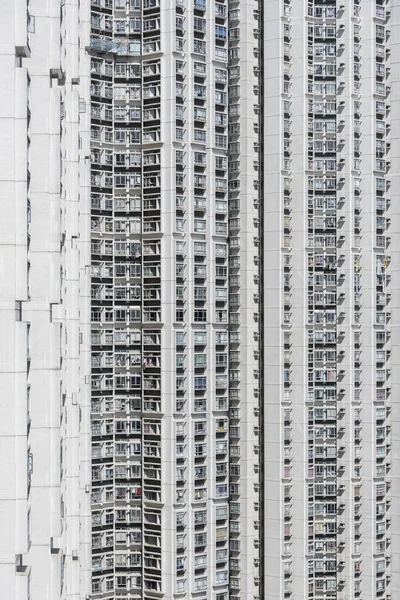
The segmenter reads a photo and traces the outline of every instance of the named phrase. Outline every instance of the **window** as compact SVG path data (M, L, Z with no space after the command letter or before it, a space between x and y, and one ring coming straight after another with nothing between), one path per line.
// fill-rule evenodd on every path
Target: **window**
M376 583L376 591L379 592L380 592L384 591L385 587L385 580L383 579L381 580L377 580Z
M183 332L176 332L176 345L184 345L185 341L185 333Z
M224 520L228 518L228 509L227 505L222 505L224 506L217 506L216 509L216 519L219 520L223 519ZM240 512L240 510L238 513L234 513L237 514L241 513ZM231 514L233 514L232 512L231 510Z
M217 375L215 379L216 387L218 389L225 389L228 387L228 383L227 376L225 375Z
M206 422L204 421L196 421L194 425L194 431L195 435L205 435L206 431Z
M206 220L202 219L194 219L194 230L195 232L204 233L206 232Z
M226 571L217 571L216 574L216 585L227 583L228 579L228 572Z
M199 534L195 534L194 541L194 543L195 547L204 546L207 544L207 537L206 533L197 533Z
M215 355L215 362L217 367L226 367L228 362L226 353L220 353Z
M228 485L226 484L222 484L224 485L216 485L216 497L218 498L227 497L228 495Z
M198 129L194 129L194 140L198 142L205 143L206 141L206 131L205 131Z
M216 550L216 562L224 562L227 560L228 556L228 552L226 549Z
M203 578L199 578L195 579L194 584L194 589L195 593L197 591L204 590L207 586L207 578L205 577L201 577Z
M204 100L206 99L206 87L202 85L195 84L194 87L194 97L199 99Z
M378 560L376 563L376 573L380 573L384 571L385 571L385 561L383 560Z
M228 340L228 333L224 331L222 332L217 331L215 334L215 343L218 344L226 344Z
M227 451L227 442L225 441L217 441L216 444L216 448L215 450L216 454L225 454ZM232 494L232 491L231 492Z
M206 109L197 107L194 107L194 119L196 120L205 121L206 119Z
M194 332L194 342L195 344L204 345L206 344L206 332L200 331L202 332Z
M218 300L226 300L227 298L227 290L228 289L219 287L215 289L215 298Z
M218 148L226 148L227 146L227 136L218 134L215 134L215 146Z
M194 520L196 525L199 524L205 524L206 522L206 518L207 514L206 511L196 511L194 514Z
M194 364L195 368L206 368L207 364L207 355L205 354L195 354L194 359Z
M207 247L206 243L204 242L194 242L194 254L205 255L206 255Z
M205 377L195 377L194 380L194 389L197 390L206 390L207 386L207 378Z
M204 567L207 565L207 556L203 554L204 555L201 555L195 556L195 558L194 565L195 563L195 568L199 568Z
M207 320L207 311L205 310L194 310L194 321L197 322L206 322Z
M200 165L205 165L206 163L206 154L202 152L194 152L194 160L195 164ZM182 162L183 160L183 152L182 154Z
M226 258L228 254L228 246L225 244L216 244L215 247L215 255L218 257L222 258Z

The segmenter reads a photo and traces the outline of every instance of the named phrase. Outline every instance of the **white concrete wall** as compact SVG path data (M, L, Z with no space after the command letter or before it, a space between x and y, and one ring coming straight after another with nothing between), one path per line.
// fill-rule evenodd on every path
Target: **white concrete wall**
M21 1L5 6L0 19L3 29L0 45L0 81L2 99L0 103L0 128L1 132L0 151L2 166L0 177L0 206L3 216L0 226L0 262L1 298L0 387L2 391L0 441L2 482L0 494L0 520L3 533L0 544L0 575L3 593L10 598L26 597L28 586L28 571L23 577L16 574L16 561L18 554L25 565L28 548L27 525L27 470L28 454L27 431L27 324L21 321L21 303L27 300L27 107L28 90L27 70L16 56L16 46L27 48L27 34L23 24L19 25L19 17L26 9L25 3ZM16 312L17 301L19 310Z
M71 80L79 77L78 52L78 4L72 1L62 7L62 23L59 2L44 3L39 0L29 3L30 25L27 33L27 3L18 1L6 7L2 14L4 33L0 48L2 101L0 111L2 171L1 179L2 225L2 289L1 293L2 345L1 387L4 395L1 443L4 468L0 512L3 525L1 575L3 591L9 598L80 598L89 592L89 581L78 574L89 563L90 555L87 550L74 561L71 554L80 550L88 507L88 494L83 491L88 482L88 473L81 474L80 455L84 459L89 450L80 439L81 420L87 419L84 400L80 409L79 403L88 387L79 377L80 303L83 310L86 301L79 288L79 205L80 195L78 177L78 90ZM63 68L65 80L50 79L51 70ZM65 120L60 120L61 102L65 108ZM60 32L65 42L62 54L60 50ZM31 209L29 220L26 213L29 201ZM82 242L90 231L85 226ZM64 578L60 577L62 561L64 565ZM16 568L16 561L27 568Z

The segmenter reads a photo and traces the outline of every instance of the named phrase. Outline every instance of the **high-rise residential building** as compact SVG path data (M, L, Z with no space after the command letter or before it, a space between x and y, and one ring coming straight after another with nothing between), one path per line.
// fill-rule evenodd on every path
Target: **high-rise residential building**
M400 210L400 2L394 0L113 0L15 0L2 5L0 49L0 326L0 468L0 595L9 600L265 600L397 600L400 596L400 516L399 512L400 392Z

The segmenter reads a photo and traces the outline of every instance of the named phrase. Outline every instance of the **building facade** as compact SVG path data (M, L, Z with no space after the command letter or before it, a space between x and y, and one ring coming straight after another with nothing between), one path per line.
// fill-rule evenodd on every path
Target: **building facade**
M2 14L3 32L0 49L2 98L0 112L2 170L0 177L0 198L3 217L1 224L1 309L2 329L0 386L2 390L1 417L1 460L3 477L0 510L2 529L0 559L2 595L11 598L83 598L89 593L91 581L91 506L90 499L91 447L90 424L90 309L90 184L79 140L85 136L85 124L80 115L80 77L84 83L84 73L80 74L79 15L75 1L61 5L57 1L29 3L17 0L4 6Z
M392 355L397 279L392 255L396 250L396 230L392 230L393 192L391 150L396 135L392 125L392 72L397 60L390 26L397 21L399 7L381 2L316 2L290 3L269 2L264 28L264 144L264 186L264 261L264 319L264 343L265 477L264 511L281 515L281 519L265 520L265 569L271 597L323 598L394 598L399 585L394 567L397 549L393 544L394 515L392 510L395 455L392 446L396 417Z
M400 105L399 66L400 4L381 0L221 0L17 0L6 7L0 51L2 101L0 105L1 150L0 197L4 219L0 223L2 328L0 382L4 395L0 433L2 457L0 573L6 596L17 599L128 599L293 600L396 599L400 593L399 486L397 467L400 416L397 404L400 271L396 266L400 225L396 203L399 167Z

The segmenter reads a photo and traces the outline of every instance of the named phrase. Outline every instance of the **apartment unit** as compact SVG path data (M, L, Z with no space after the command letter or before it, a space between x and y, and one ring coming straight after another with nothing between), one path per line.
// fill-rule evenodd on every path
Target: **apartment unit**
M9 599L122 599L293 600L396 599L400 591L400 555L397 464L400 415L397 405L400 310L396 200L399 167L400 107L399 66L400 5L391 1L253 0L17 0L3 10L5 35L0 42L1 211L4 217L0 225L2 327L0 385L12 402L2 402L0 516L3 529L0 557L1 581Z

